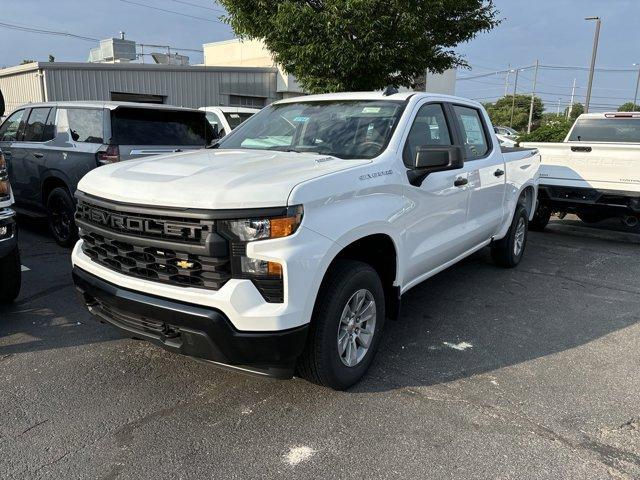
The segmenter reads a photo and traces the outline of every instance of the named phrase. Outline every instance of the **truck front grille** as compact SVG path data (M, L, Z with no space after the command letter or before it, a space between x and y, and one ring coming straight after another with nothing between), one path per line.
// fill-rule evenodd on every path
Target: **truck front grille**
M80 228L83 252L96 263L122 274L133 277L177 286L219 290L232 276L228 242L215 232L216 223L214 219L182 215L178 212L154 210L150 212L140 208L123 206L98 199L94 203L91 198L80 196L75 220Z

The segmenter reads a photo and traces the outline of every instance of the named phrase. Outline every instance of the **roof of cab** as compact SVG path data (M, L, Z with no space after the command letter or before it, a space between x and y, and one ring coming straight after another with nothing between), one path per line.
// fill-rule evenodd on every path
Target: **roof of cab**
M380 91L372 92L349 92L322 94L294 97L274 102L276 104L281 104L301 102L352 100L371 100L394 101L405 101L413 97L420 99L423 98L433 98L443 101L458 102L462 102L467 104L480 105L478 102L462 97L426 92L402 92L389 95L385 95Z
M110 110L114 110L120 107L139 108L165 110L198 111L197 109L191 108L179 107L171 105L147 103L108 101L55 101L51 102L28 103L18 108L49 107L53 106L58 107L69 107L92 108L105 108Z

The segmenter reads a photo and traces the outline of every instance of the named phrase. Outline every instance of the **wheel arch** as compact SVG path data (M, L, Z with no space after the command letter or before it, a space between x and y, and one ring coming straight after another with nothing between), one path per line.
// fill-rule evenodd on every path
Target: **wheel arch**
M41 191L41 196L42 206L46 209L46 202L49 195L54 189L60 187L66 189L73 199L73 192L71 192L69 188L68 183L63 177L55 174L51 174L42 180Z

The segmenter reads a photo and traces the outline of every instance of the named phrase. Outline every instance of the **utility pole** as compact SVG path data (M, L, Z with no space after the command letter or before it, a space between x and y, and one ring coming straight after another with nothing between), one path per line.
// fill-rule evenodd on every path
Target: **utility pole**
M510 74L512 71L510 68L510 63L508 66L508 69L506 73L505 84L505 90L504 97L506 97L508 93L509 81Z
M559 118L560 114L561 102L561 98L558 98L557 107L557 115Z
M567 114L567 119L570 119L572 113L575 95L576 85L576 80L574 77L573 83L571 97L570 103Z
M532 90L531 99L528 122L527 133L531 133L532 123L533 119L533 115L535 96L537 80L539 65L539 60L536 60L535 67L533 82Z
M633 65L638 67L638 74L634 98L634 110L640 110L640 108L638 108L638 96L640 84L640 63L634 63Z
M596 27L593 46L589 78L584 111L587 113L589 112L589 108L591 97L592 88L597 54L601 24L601 20L600 17L588 17L584 20L591 21L596 20Z
M515 102L517 90L518 78L519 70L517 67L515 70L515 75L514 86L512 102L511 112L510 123L510 128L513 128L513 122L515 106Z

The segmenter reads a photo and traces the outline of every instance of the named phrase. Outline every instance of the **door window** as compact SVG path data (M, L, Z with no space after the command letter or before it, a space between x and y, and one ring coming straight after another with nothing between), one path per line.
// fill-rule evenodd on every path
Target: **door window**
M63 109L58 109L58 114L57 118L58 130L62 132L68 132L74 142L96 143L100 144L104 143L103 138L103 109L97 109L65 108Z
M403 153L404 164L409 167L413 167L417 152L418 147L425 146L443 146L452 145L451 138L445 115L441 104L426 104L421 107L417 114L408 136Z
M7 142L17 141L19 132L20 132L20 127L25 110L20 110L15 112L10 116L5 121L0 128L0 141L9 141Z
M468 158L472 159L484 157L488 153L489 148L483 122L480 116L480 112L476 109L458 105L454 105L453 107L462 136L463 144Z
M24 141L31 142L40 142L49 140L53 138L51 128L48 128L48 123L47 121L50 115L52 109L49 107L38 107L31 110L26 126L24 136Z

